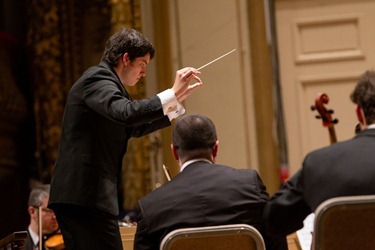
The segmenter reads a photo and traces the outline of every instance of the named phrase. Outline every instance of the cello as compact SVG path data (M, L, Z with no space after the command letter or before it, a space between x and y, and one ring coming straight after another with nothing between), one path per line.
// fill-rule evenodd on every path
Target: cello
M315 105L310 106L312 111L318 110L319 115L314 116L318 119L322 119L323 127L327 127L329 132L330 142L332 144L336 142L337 142L337 138L335 130L334 125L338 123L338 119L332 119L331 113L332 114L335 112L331 109L326 109L324 105L328 103L329 102L329 98L327 94L323 93L318 93L315 99Z
M65 243L64 245L63 237L61 233L56 233L48 238L45 242L45 249L48 250L61 250L65 249Z
M319 114L315 116L317 119L321 119L323 127L329 128L328 129L331 144L337 142L337 138L335 130L334 125L338 123L338 119L332 119L333 110L325 108L325 104L329 103L329 98L327 94L323 93L318 93L316 96L314 105L311 105L311 110L314 111L316 110ZM302 237L302 239L298 238L301 236L294 235L291 237L295 237L300 249L302 249L301 242L310 246L311 246L311 238L307 236L305 240L305 235L311 236L313 232L314 217L316 216L312 212L304 221L304 227L300 230Z

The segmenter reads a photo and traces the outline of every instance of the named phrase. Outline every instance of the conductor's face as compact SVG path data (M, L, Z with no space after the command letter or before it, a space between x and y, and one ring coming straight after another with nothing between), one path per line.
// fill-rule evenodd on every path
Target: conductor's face
M128 86L134 86L140 79L140 78L145 76L146 74L146 70L148 62L149 64L150 59L150 55L148 54L142 57L136 57L134 61L130 61L130 60L127 55L127 53L125 53L122 59L124 64L123 65L124 67L120 77L121 80L123 85Z

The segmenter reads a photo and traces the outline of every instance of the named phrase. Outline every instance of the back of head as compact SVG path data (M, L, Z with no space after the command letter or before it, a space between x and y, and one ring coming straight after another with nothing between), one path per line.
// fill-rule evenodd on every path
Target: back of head
M217 136L215 126L211 120L207 117L202 115L187 115L181 119L176 122L173 129L173 137L172 142L178 153L180 157L189 155L190 158L195 157L200 157L207 156L208 153L210 153L217 140Z
M146 54L150 54L150 59L154 58L155 49L151 42L139 32L133 29L121 28L118 32L114 34L107 40L103 54L101 60L109 63L112 67L116 66L120 58L123 54L128 53L130 60L132 61L136 58L145 56Z
M358 105L363 109L365 116L367 124L371 124L375 122L375 71L370 70L362 74L355 88L350 97L353 102Z
M49 183L45 185L41 185L34 188L32 190L30 193L29 197L28 206L37 207L41 206L41 205L43 201L46 197L49 197L50 187Z

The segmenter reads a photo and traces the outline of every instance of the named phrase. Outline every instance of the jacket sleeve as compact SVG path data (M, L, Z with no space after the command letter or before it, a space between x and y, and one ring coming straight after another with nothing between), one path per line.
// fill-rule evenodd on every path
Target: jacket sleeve
M132 132L130 133L132 137L140 137L151 133L155 131L166 127L172 124L167 116L164 116L164 117L158 120L156 120L152 122L143 124L136 127L133 127L131 128Z
M264 226L262 226L260 230L261 235L262 234L266 247L266 249L273 250L287 250L288 248L286 237L287 236L278 236L270 235L266 232L263 230ZM258 183L258 188L259 196L261 201L268 202L270 198L265 186L261 178L257 172L255 182Z
M158 244L159 240L153 240L152 236L151 236L146 222L141 204L141 202L137 202L140 209L137 222L137 228L134 241L134 250L144 250L159 249L159 248Z
M146 99L132 101L129 96L123 93L115 81L108 77L104 77L106 72L100 72L101 79L99 79L94 75L87 79L84 84L83 97L84 102L93 110L103 116L113 121L124 124L126 126L137 126L158 120L164 117L164 114L162 104L158 96L154 96Z
M274 194L266 205L264 210L263 217L265 225L265 229L270 235L281 236L285 236L303 227L303 221L307 215L311 213L311 210L303 198L303 171L301 168L294 176L283 185L279 191Z

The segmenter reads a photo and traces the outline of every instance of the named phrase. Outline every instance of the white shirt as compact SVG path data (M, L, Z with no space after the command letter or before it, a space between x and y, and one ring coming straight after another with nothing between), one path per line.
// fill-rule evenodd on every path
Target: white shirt
M199 159L195 159L187 161L181 166L180 171L181 172L189 165L195 162L200 161L204 161L209 163L212 164L212 162L206 159L202 158L197 158Z
M39 235L33 231L32 231L30 227L29 226L28 230L32 239L34 247L35 245L36 247L39 241Z
M157 95L160 99L163 106L163 110L164 114L168 116L170 121L176 118L185 113L185 109L184 108L178 101L172 89L168 89L158 94Z

